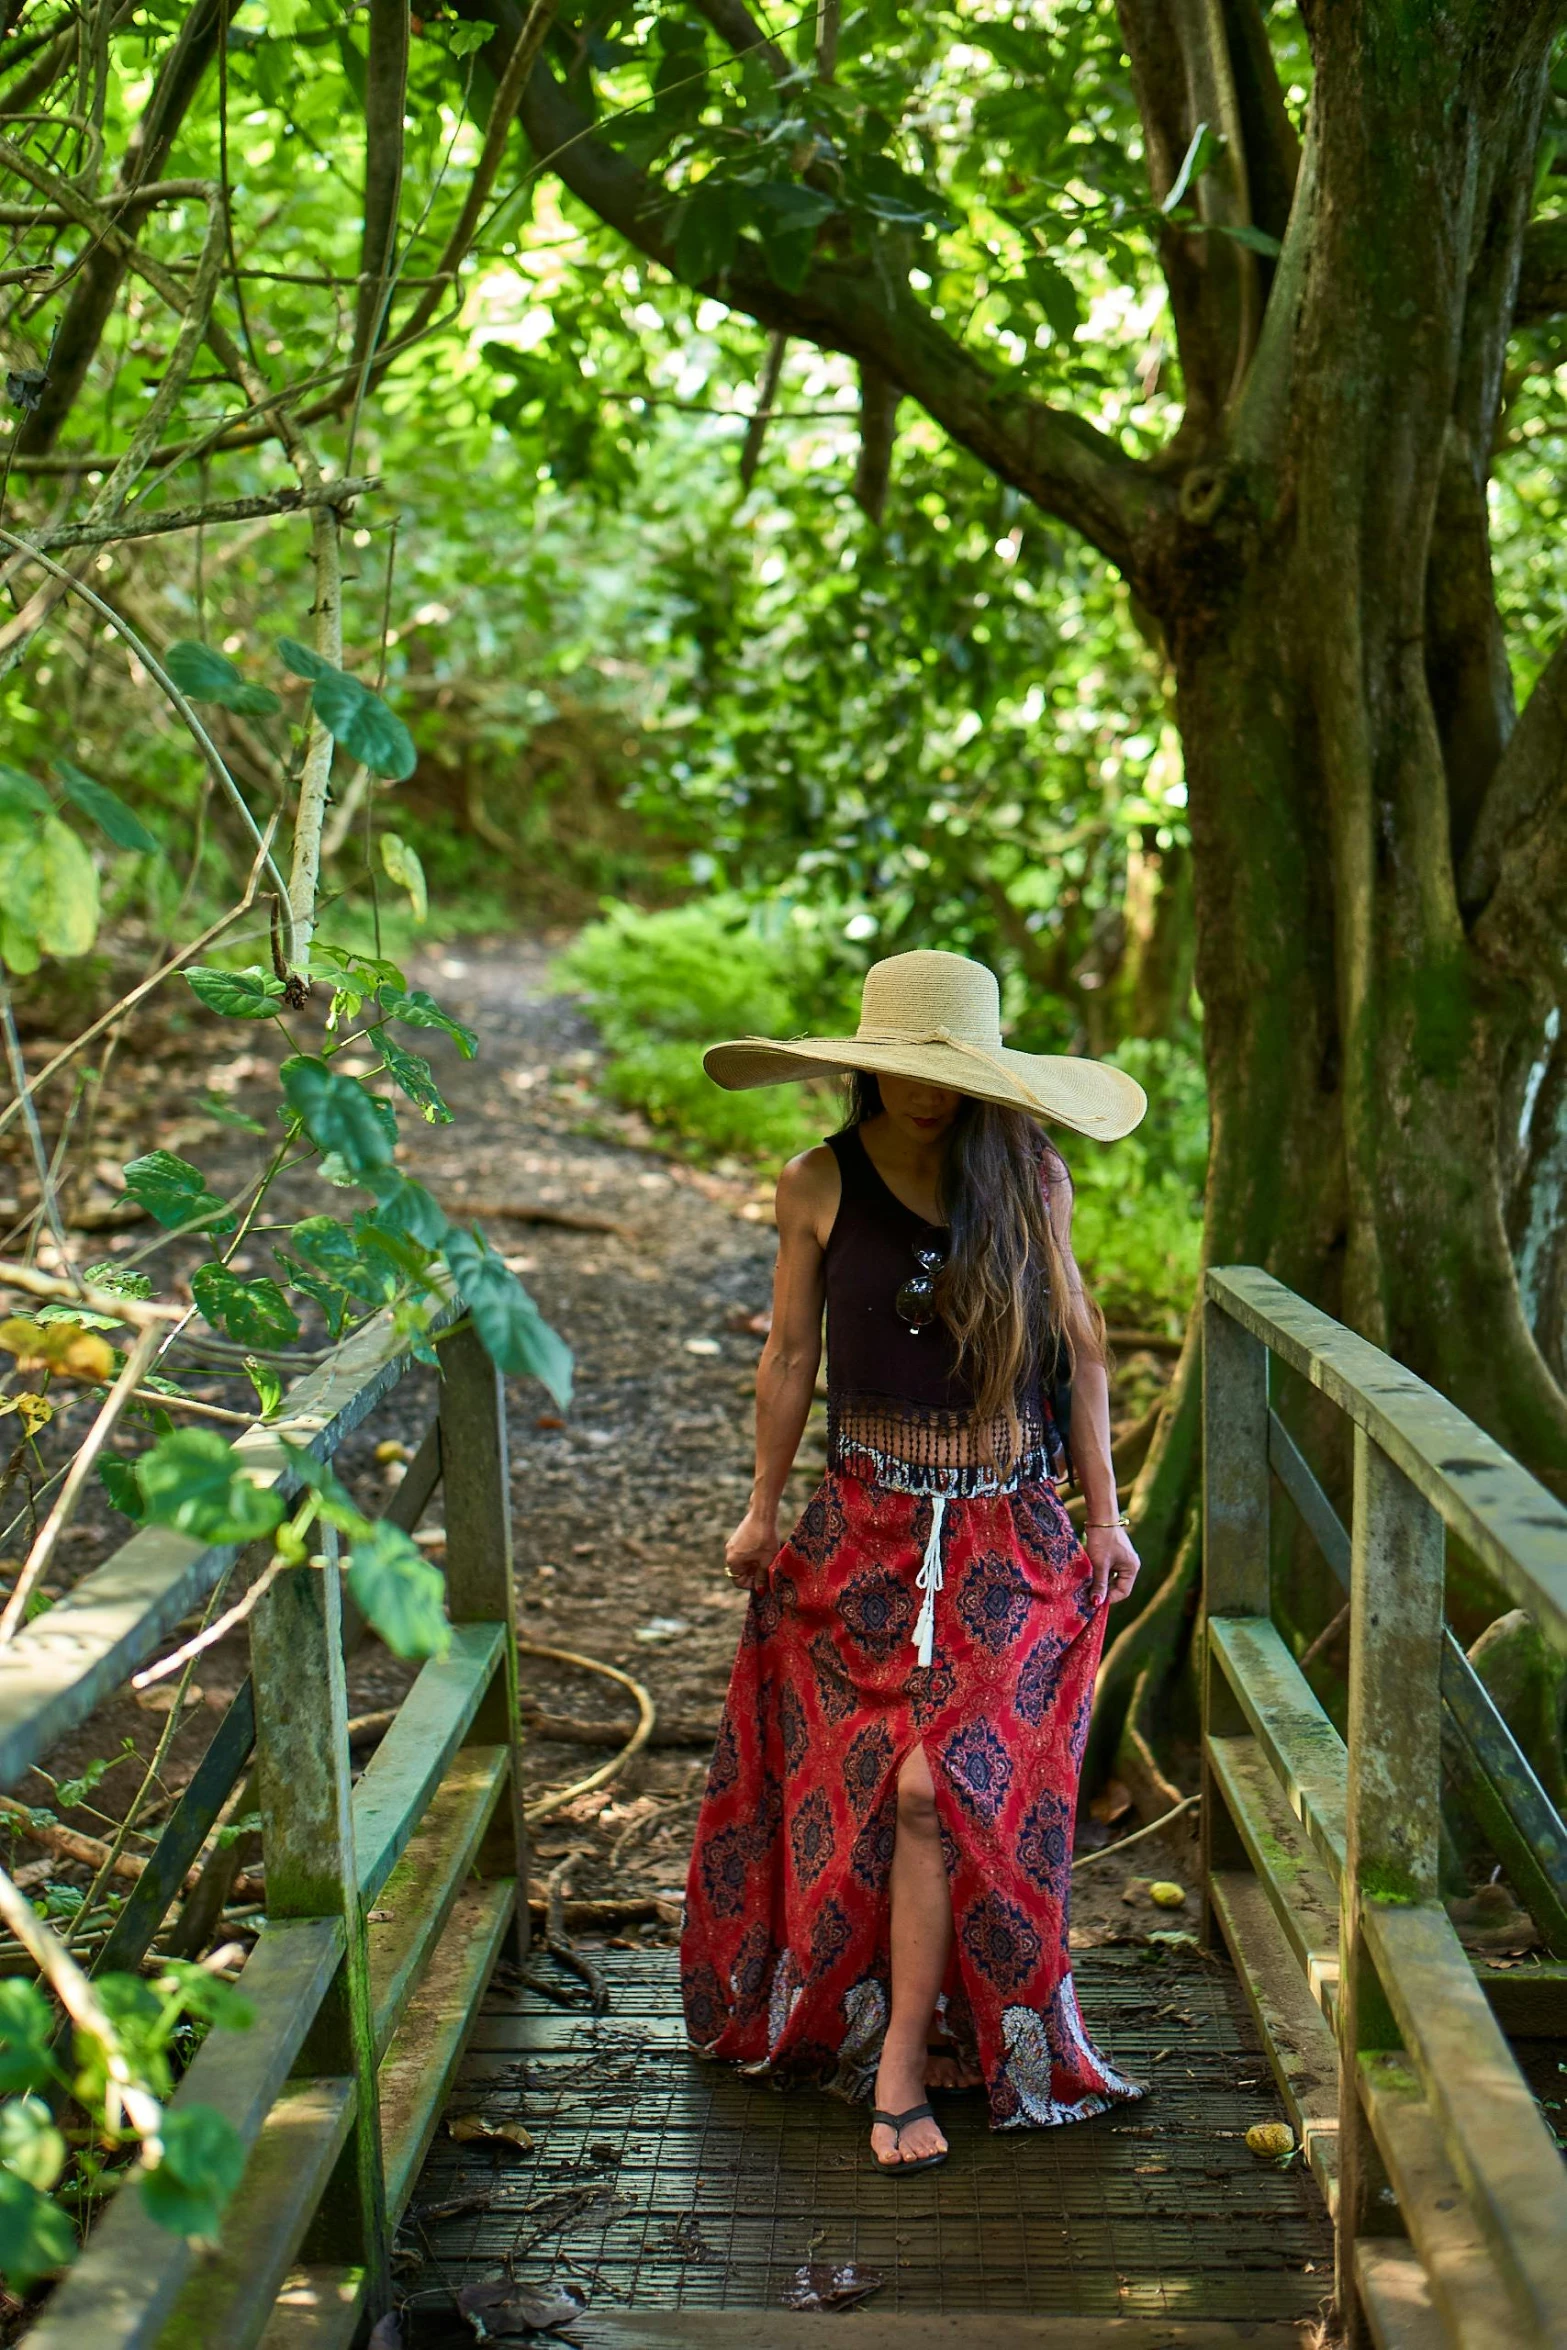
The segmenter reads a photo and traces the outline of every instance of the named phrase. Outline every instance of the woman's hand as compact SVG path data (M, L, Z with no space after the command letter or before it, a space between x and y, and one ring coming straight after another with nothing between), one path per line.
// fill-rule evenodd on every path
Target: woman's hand
M753 1504L728 1540L725 1552L725 1571L731 1581L747 1588L756 1589L780 1547L776 1511L771 1514Z
M1125 1528L1120 1526L1096 1526L1085 1529L1082 1540L1093 1567L1092 1595L1095 1605L1124 1599L1131 1592L1140 1569L1140 1561Z

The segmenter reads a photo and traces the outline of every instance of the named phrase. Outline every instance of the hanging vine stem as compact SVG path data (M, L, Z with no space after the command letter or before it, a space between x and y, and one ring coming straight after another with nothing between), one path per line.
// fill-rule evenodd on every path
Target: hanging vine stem
M84 599L128 646L166 696L196 742L215 779L238 816L258 852L263 869L270 875L285 906L292 948L294 925L288 887L270 852L270 832L264 835L219 751L194 709L142 638L105 599L85 583L19 535L0 526L0 543L51 573L71 591Z

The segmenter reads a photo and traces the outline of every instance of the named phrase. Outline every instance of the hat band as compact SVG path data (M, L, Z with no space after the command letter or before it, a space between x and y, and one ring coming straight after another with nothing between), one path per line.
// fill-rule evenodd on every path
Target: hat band
M943 1027L919 1031L868 1028L862 1023L857 1032L856 1041L890 1045L928 1046L941 1045L982 1063L1043 1112L1047 1106L1027 1083L994 1052Z

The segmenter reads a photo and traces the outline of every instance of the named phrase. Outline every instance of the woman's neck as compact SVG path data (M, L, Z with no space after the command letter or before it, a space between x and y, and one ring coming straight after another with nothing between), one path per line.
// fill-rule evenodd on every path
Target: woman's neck
M860 1125L861 1139L874 1165L896 1194L933 1224L942 1221L939 1196L943 1162L944 1135L928 1139L909 1135L884 1111Z

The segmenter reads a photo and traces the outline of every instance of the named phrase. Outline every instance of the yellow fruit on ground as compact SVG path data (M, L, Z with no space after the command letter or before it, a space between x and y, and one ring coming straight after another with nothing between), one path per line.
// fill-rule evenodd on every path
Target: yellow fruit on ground
M1186 1891L1181 1885L1172 1881L1154 1881L1148 1886L1149 1897L1156 1905L1165 1908L1183 1907L1186 1897Z
M1245 2133L1245 2142L1249 2151L1259 2158L1277 2158L1290 2154L1295 2148L1294 2133L1288 2124L1274 2121L1254 2124Z

